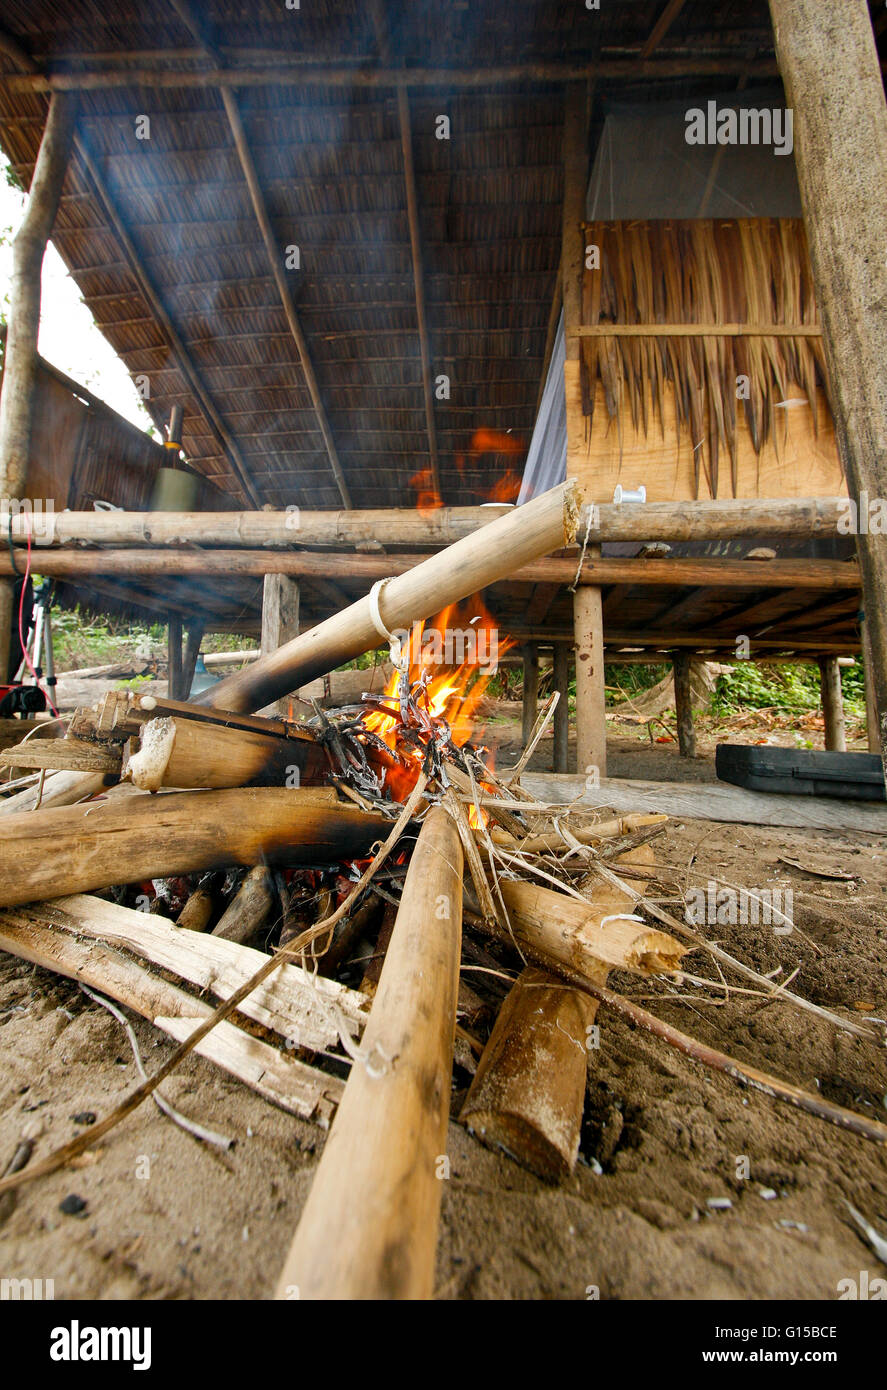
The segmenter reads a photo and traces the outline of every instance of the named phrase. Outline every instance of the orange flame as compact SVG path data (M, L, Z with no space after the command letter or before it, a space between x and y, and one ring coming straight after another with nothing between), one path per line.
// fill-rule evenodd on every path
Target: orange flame
M417 495L416 507L420 514L424 517L443 506L443 502L439 492L434 485L433 476L431 469L426 469L418 472L409 479L409 486L413 488Z
M513 645L510 639L499 640L496 624L478 597L462 606L450 605L426 624L414 623L409 640L409 677L412 688L419 682L423 688L412 691L418 704L431 721L446 719L453 744L462 748L476 732L473 716L493 674L497 658ZM364 716L364 725L406 761L406 766L396 762L388 772L387 784L396 798L403 801L414 785L421 765L424 748L404 740L398 712L398 672L394 671L380 703L390 704L392 715L373 710ZM472 807L468 817L474 825L476 814Z

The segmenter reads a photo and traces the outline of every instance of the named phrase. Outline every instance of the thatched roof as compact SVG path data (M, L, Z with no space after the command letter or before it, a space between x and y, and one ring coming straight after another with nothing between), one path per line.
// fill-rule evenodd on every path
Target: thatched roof
M285 313L216 79L220 65L234 72L234 96L279 255L298 245L301 268L284 271L348 494L356 506L409 505L416 494L409 481L431 464L414 272L418 267L427 320L430 375L450 377L450 397L432 403L441 491L446 502L478 502L510 467L520 471L534 421L561 250L563 79L597 67L597 92L666 95L709 90L746 72L751 82L771 81L775 70L766 2L628 0L591 11L579 0L493 0L388 6L385 22L366 0L312 1L293 11L277 0L203 2L191 28L172 3L7 0L3 23L37 76L24 75L21 53L0 57L0 139L24 185L29 182L45 116L47 71L81 87L77 147L53 237L101 328L132 373L150 378L150 408L160 422L177 401L185 407L184 445L192 464L231 493L276 505L336 506L341 496L302 357ZM417 261L411 243L402 117L395 79L405 69L418 221ZM173 345L165 313L185 348L188 366ZM138 139L139 116L150 116L150 139ZM667 10L676 16L657 39L657 22ZM440 116L450 119L450 139L438 139ZM426 77L429 67L451 69L446 79Z

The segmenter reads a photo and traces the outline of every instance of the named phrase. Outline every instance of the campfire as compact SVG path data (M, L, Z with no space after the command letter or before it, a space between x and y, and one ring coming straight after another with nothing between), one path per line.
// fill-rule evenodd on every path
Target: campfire
M868 1137L887 1139L886 1127L703 1046L607 986L613 970L667 996L680 986L688 950L704 951L783 1001L816 1008L710 943L662 905L682 889L653 853L667 817L649 811L623 817L582 805L581 783L572 808L537 802L522 784L522 774L553 716L557 694L546 703L515 766L497 769L482 745L482 701L506 645L479 599L466 599L512 567L571 542L578 513L569 484L491 523L211 690L212 705L116 691L70 717L64 738L26 741L1 756L23 785L0 806L0 948L74 979L153 1021L175 1044L165 1062L124 1103L67 1144L0 1180L0 1192L66 1165L119 1122L194 1049L285 1110L333 1128L280 1281L308 1297L429 1297L441 1190L435 1166L444 1153L451 1106L476 1138L554 1183L569 1175L577 1162L591 1037L600 1002L710 1067ZM384 691L339 709L311 708L299 723L247 713L383 642L395 669ZM231 1142L166 1106L166 1112L204 1143ZM840 1019L840 1025L868 1037L866 1025Z

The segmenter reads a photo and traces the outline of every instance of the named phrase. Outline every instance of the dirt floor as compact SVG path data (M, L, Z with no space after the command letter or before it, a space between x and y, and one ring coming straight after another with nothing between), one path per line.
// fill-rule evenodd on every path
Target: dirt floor
M678 1299L835 1299L840 1280L883 1277L886 1271L852 1225L844 1203L848 1199L887 1235L887 1152L707 1070L602 1010L600 1048L591 1052L581 1157L574 1177L551 1188L451 1123L436 1283L441 1299ZM73 1167L0 1199L0 1276L54 1279L57 1298L266 1298L274 1285L326 1138L320 1129L278 1111L203 1060L190 1058L162 1089L181 1110L237 1140L224 1156L181 1132L148 1103ZM689 821L671 823L656 843L657 863L691 885L720 877L752 890L780 886L794 891L794 931L781 937L769 926L718 926L716 937L727 950L781 982L797 970L792 989L857 1021L887 1018L887 843L874 837L825 831L817 833ZM90 1112L102 1116L138 1083L129 1045L119 1024L68 981L0 955L0 1171L8 1161L27 1122L42 1125L35 1159L75 1134ZM610 984L699 1039L872 1118L887 1121L887 1052L882 1042L860 1040L783 1002L689 985L671 1000L664 985L615 974ZM678 759L674 744L650 744L645 731L614 724L610 771L617 776L714 779L710 737L702 736L700 757L692 767ZM149 1071L168 1055L172 1045L138 1019L133 1025ZM503 722L488 731L504 748L514 745L515 726ZM714 976L703 951L686 958L688 972ZM457 1068L452 1113L457 1114L470 1078ZM73 1194L86 1204L77 1214L64 1214L59 1205ZM770 736L745 727L736 742ZM550 746L543 746L535 763L550 768Z

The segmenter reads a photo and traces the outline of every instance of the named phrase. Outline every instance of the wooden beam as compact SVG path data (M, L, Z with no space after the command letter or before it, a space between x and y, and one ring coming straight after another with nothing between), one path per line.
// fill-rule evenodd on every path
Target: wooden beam
M524 772L521 785L538 800L557 805L572 805L576 811L611 807L617 814L634 810L641 804L676 820L686 818L741 824L797 827L806 829L856 831L877 835L887 834L887 803L847 802L837 798L757 792L725 784L671 783L619 778L602 781L599 788L589 787L582 777Z
M337 608L342 606L343 591L333 584L334 577L363 586L385 577L405 574L431 557L420 553L332 555L314 551L144 549L140 548L89 550L71 547L39 549L40 574L72 579L94 576L196 576L261 577L274 574L310 579ZM621 586L624 591L613 596L611 609L625 604L625 591L632 587L706 587L760 590L850 591L860 583L857 563L815 559L760 562L713 557L655 559L587 556L581 575L581 585ZM576 579L576 560L551 556L516 566L504 577L511 581L551 586L556 592ZM8 550L0 551L0 577L14 574ZM543 621L543 616L526 622L528 626Z
M0 86L12 92L87 91L120 88L191 89L268 87L273 85L368 90L394 88L400 82L412 90L468 91L517 84L566 84L590 80L662 80L711 76L742 76L750 71L746 55L727 58L691 55L650 61L631 57L577 63L539 62L483 67L403 68L290 62L260 63L242 67L188 69L177 65L177 51L171 49L163 61L156 64L145 62L123 70L111 68L47 73L0 74ZM752 73L761 77L778 76L777 64L768 58L754 63Z
M563 301L563 247L555 275L555 286L548 318L542 368L540 377L534 414L534 421L539 414L552 358Z
M300 628L300 592L298 582L280 574L267 574L264 579L262 612L261 653L266 654L273 652L298 635ZM290 701L285 698L274 703L268 710L285 718L290 714Z
M527 608L527 621L532 626L542 622L545 618L554 600L560 591L561 585L556 583L537 584Z
M641 50L641 58L647 60L659 45L684 6L685 0L669 0Z
M235 146L265 246L269 264L287 322L298 352L304 378L312 403L335 482L344 506L350 509L352 502L324 404L307 340L293 300L280 249L277 244L235 96L230 88L222 87L221 94Z
M881 229L887 198L887 113L881 69L866 0L847 0L836 8L814 0L770 0L777 54L789 107L794 111L794 157L803 206L816 297L823 324L823 341L836 434L851 497L887 497L887 270ZM880 536L860 534L857 539L883 749L887 744L887 608L882 600L887 588L887 551Z

